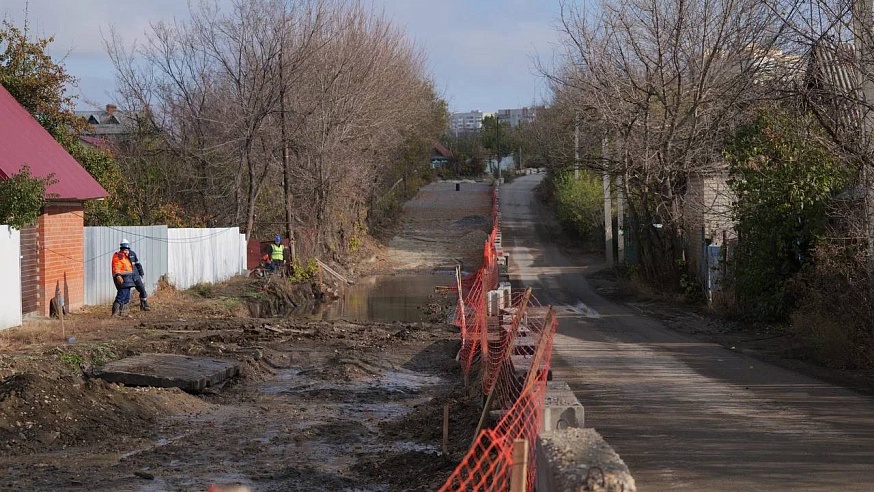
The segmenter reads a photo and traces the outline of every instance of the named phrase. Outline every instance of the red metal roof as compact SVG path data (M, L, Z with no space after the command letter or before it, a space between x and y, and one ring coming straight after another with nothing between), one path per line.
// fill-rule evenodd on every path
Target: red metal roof
M83 136L79 135L79 140L84 143L93 147L110 152L114 151L110 142L104 138L98 137Z
M30 167L31 175L38 177L44 177L53 172L57 182L47 188L46 193L54 195L51 199L74 200L84 200L107 197L108 193L102 187L15 99L4 87L0 84L0 178L5 179L15 174L26 164Z
M452 152L438 141L433 141L433 147L438 153L447 158L451 159L453 156Z

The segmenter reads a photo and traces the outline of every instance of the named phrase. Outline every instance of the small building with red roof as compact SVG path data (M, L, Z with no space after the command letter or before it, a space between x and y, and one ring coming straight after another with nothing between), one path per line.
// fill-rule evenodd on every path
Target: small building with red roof
M55 182L46 188L47 202L36 224L21 230L21 276L22 314L27 315L50 315L50 301L55 294L56 289L60 288L68 310L73 310L83 306L84 299L84 205L87 200L102 199L109 195L102 187L15 99L4 87L0 84L0 179L7 179L21 170L24 165L29 166L32 177L45 177L53 174Z
M431 168L443 167L453 159L453 155L452 152L438 141L434 141L432 145L430 159Z

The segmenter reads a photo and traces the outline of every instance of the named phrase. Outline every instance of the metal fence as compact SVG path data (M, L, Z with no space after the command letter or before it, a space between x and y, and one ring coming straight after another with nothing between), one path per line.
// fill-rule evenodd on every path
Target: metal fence
M117 250L122 239L128 239L144 268L147 291L151 294L156 290L158 281L163 275L175 288L184 289L201 282L220 282L245 271L245 240L238 228L171 229L166 226L143 226L139 227L86 227L84 237L85 261L85 305L96 305L110 303L117 293L111 277L111 256Z
M200 229L188 228L168 229L168 281L177 288L184 289L199 283L213 283L222 281L246 271L246 243L245 236L239 232L239 227Z
M0 225L0 279L4 279L0 284L0 329L8 328L21 325L22 321L21 297L20 242L20 231L5 225Z

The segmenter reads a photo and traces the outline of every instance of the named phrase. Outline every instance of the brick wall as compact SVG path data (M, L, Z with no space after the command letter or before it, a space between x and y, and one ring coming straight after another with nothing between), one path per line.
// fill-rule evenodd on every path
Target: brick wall
M704 239L715 245L722 245L724 235L729 239L734 239L736 235L731 217L731 208L733 197L727 183L727 172L713 175L705 175L695 174L691 176L688 185L688 190L684 198L684 216L689 257L689 267L691 272L696 273L700 272L701 267L702 243L702 227L704 232Z
M75 310L84 304L84 210L82 204L49 204L45 208L36 225L22 230L22 309L24 314L48 315L51 300L58 286L66 301L68 309Z
M26 227L21 229L20 239L21 247L21 282L22 304L22 314L27 314L34 313L39 311L40 299L39 278L40 280L39 257L39 229L38 225Z

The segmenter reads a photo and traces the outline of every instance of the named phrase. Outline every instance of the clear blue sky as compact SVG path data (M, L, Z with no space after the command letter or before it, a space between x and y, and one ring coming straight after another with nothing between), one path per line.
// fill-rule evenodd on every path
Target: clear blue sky
M386 16L405 29L407 33L426 53L429 73L453 111L483 110L490 111L533 105L545 98L545 83L535 72L534 57L551 61L557 34L553 27L558 14L558 0L371 0L375 9L384 9ZM26 4L31 31L38 36L56 36L51 53L57 58L63 57L68 71L79 80L78 109L101 107L114 99L114 72L102 45L102 33L108 33L109 26L115 26L128 42L141 38L152 21L187 17L187 2L182 0L4 0L0 4L0 16L21 27Z

